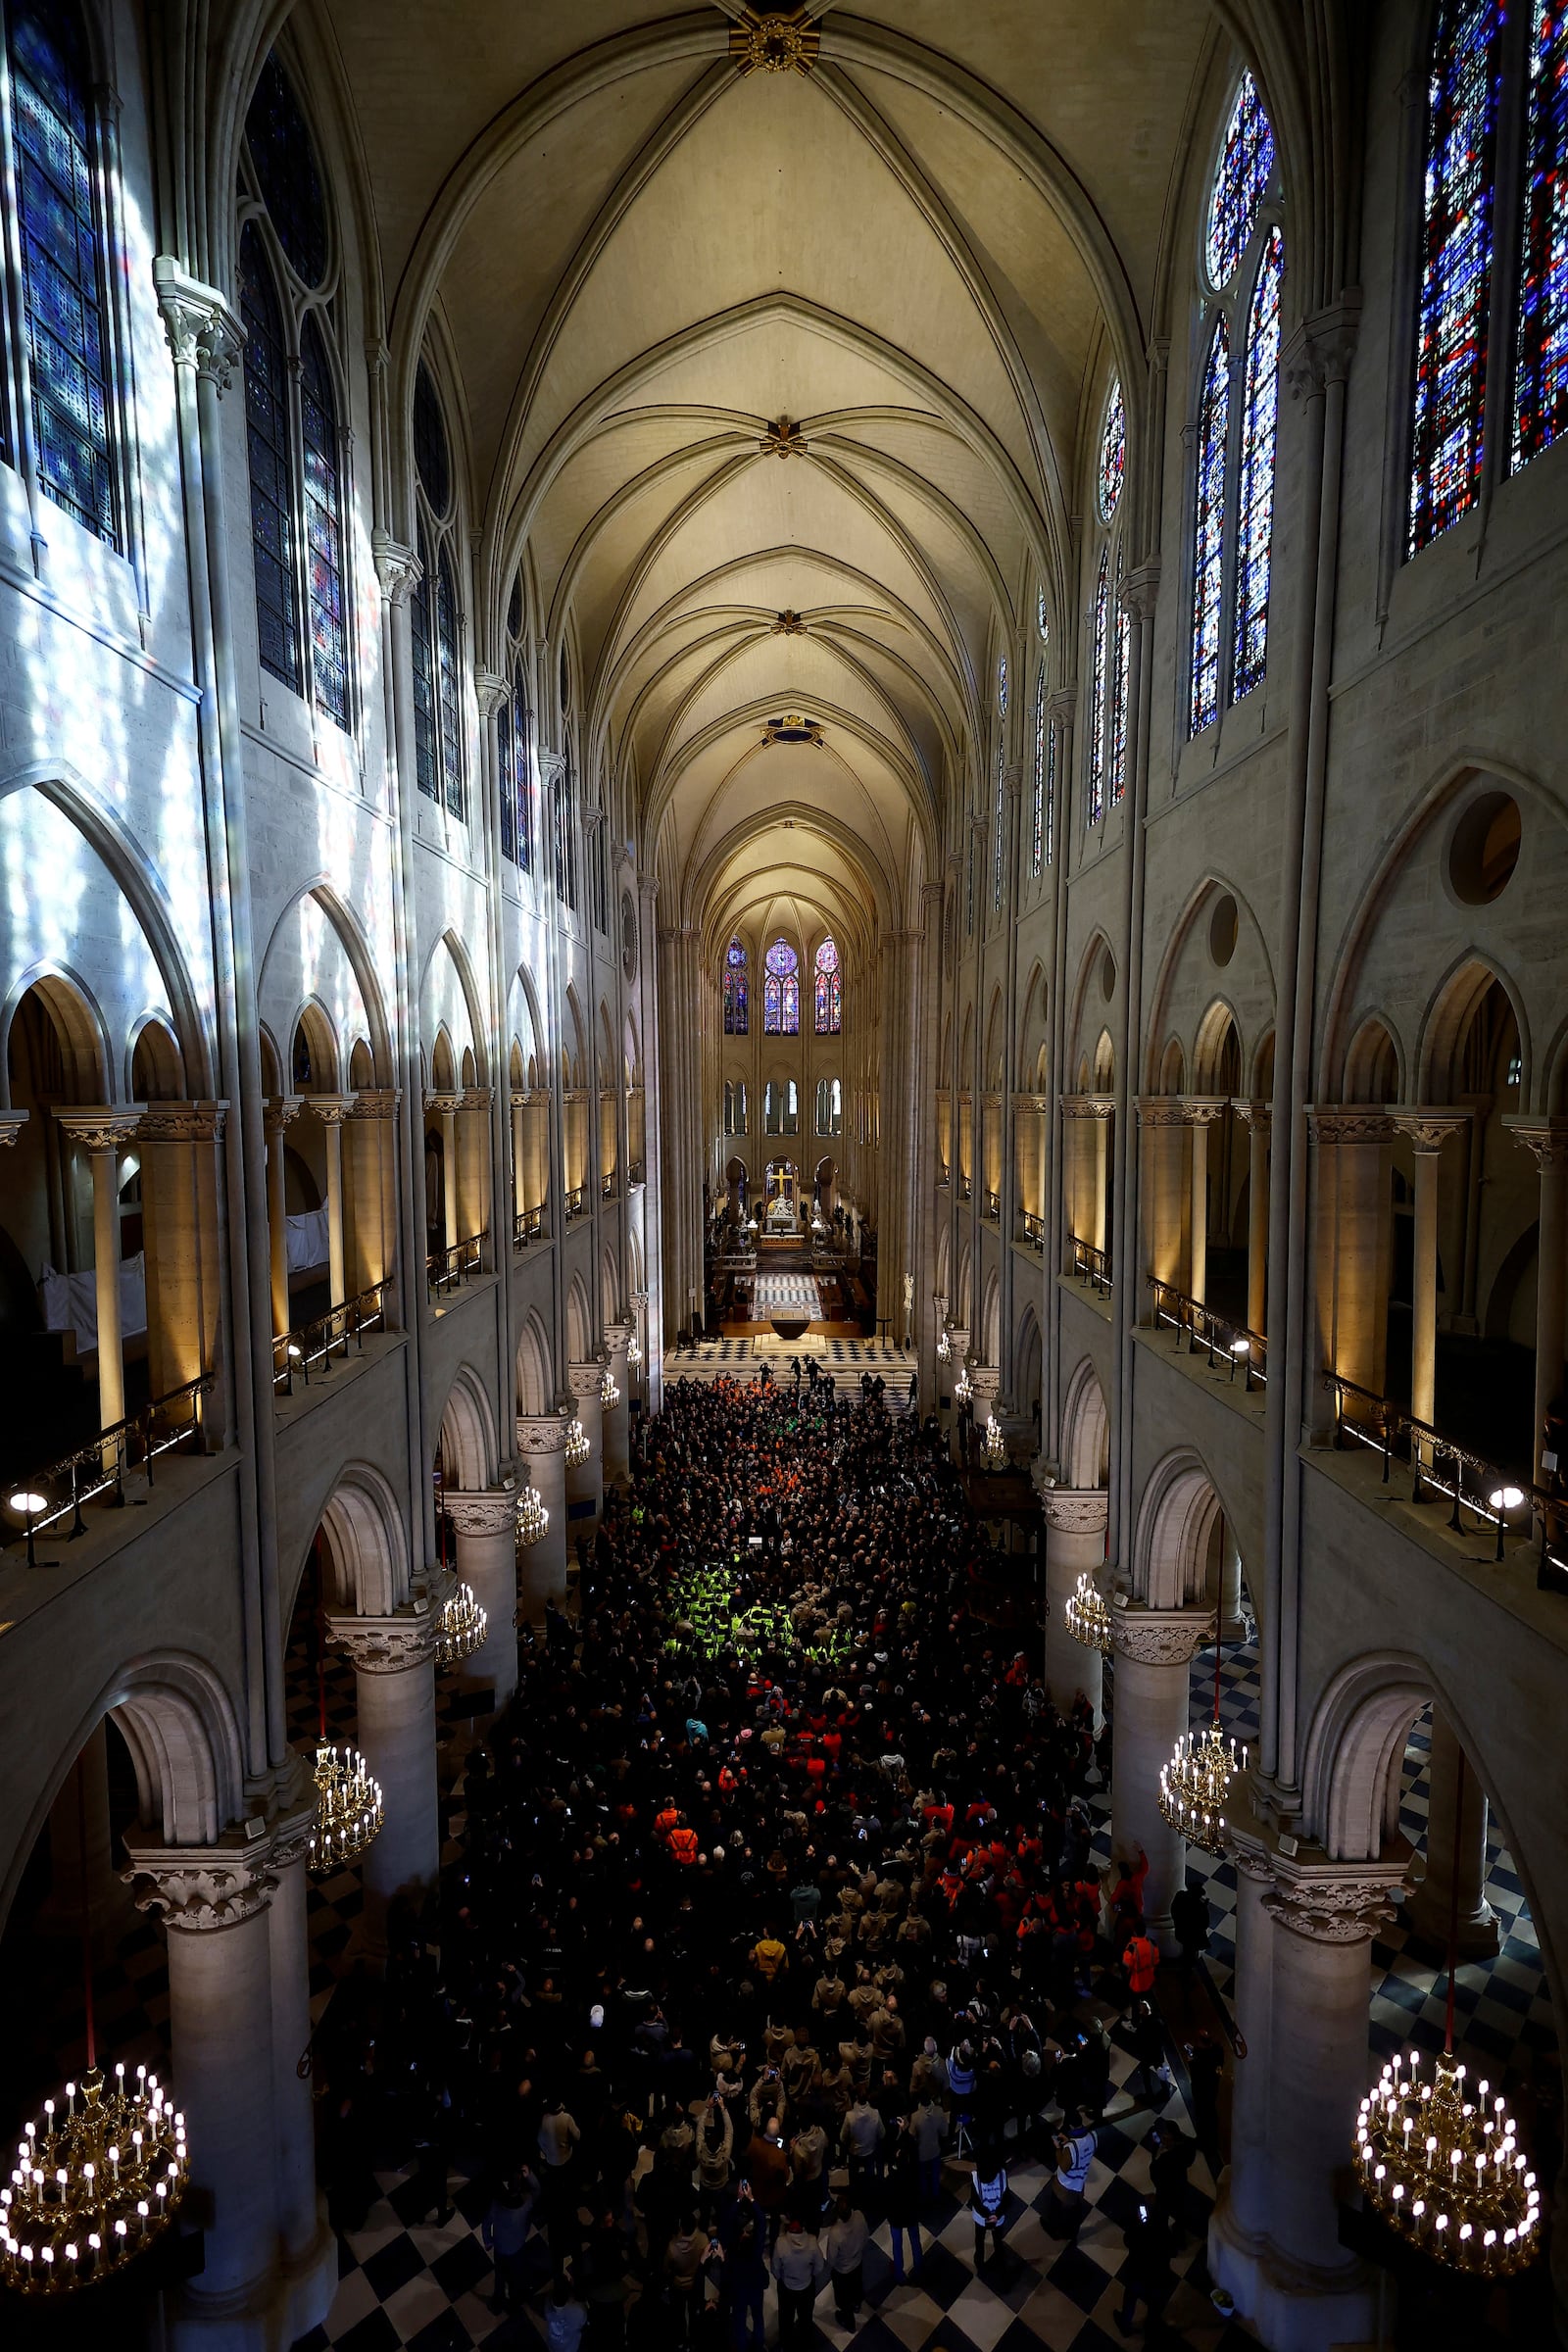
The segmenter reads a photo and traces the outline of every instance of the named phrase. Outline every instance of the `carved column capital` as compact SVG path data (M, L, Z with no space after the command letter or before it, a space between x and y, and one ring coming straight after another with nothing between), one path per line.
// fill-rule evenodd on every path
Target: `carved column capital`
M398 541L382 529L374 528L371 535L372 560L384 600L394 608L404 604L423 575L422 564L414 549Z
M1394 1131L1391 1121L1381 1106L1362 1105L1307 1104L1306 1109L1309 1140L1315 1145L1330 1146L1339 1144L1391 1140Z
M1112 1642L1116 1654L1140 1663L1172 1666L1188 1664L1197 1650L1215 1639L1215 1612L1203 1609L1152 1610L1119 1595L1110 1613Z
M90 1152L117 1153L133 1140L144 1112L144 1106L94 1105L55 1107L54 1114L64 1132Z
M570 1415L564 1417L558 1412L539 1416L517 1416L515 1421L516 1441L519 1453L528 1458L564 1451L566 1442Z
M358 1099L357 1092L340 1094L314 1094L304 1099L306 1106L326 1126L340 1125L352 1114Z
M1187 1123L1183 1099L1173 1096L1154 1095L1136 1098L1136 1110L1140 1126L1146 1129L1179 1127Z
M1467 1109L1453 1107L1386 1105L1387 1114L1395 1131L1405 1136L1418 1155L1439 1154L1446 1140L1469 1127L1471 1114Z
M1217 1122L1229 1105L1229 1097L1196 1096L1184 1096L1179 1099L1184 1122L1190 1126L1206 1126Z
M172 257L160 254L153 263L154 283L169 344L176 367L189 368L215 381L220 394L228 388L246 341L246 327L220 290L189 276Z
M603 1331L607 1351L612 1362L617 1355L623 1359L630 1343L635 1334L635 1324L631 1322L608 1323Z
M1086 1535L1103 1532L1107 1524L1108 1496L1106 1490L1075 1490L1058 1486L1041 1486L1041 1505L1048 1529L1063 1534Z
M264 1132L269 1139L274 1138L298 1118L303 1107L304 1099L296 1094L264 1100Z
M1515 1140L1533 1154L1543 1174L1568 1168L1568 1119L1504 1114L1502 1124Z
M601 1361L568 1364L567 1380L572 1398L578 1402L597 1400L600 1396L606 1365Z
M475 689L481 719L487 721L510 697L511 688L509 679L501 674L482 667L474 670Z
M277 1885L271 1839L259 1840L253 1852L233 1838L210 1848L164 1848L125 1839L128 1867L120 1875L131 1888L137 1909L161 1912L170 1931L204 1932L232 1927L266 1909Z
M326 1620L328 1631L358 1671L373 1673L397 1673L418 1668L433 1658L439 1624L439 1609L430 1605L428 1594L392 1615L330 1614Z
M356 1120L380 1120L394 1118L401 1101L401 1088L360 1089L347 1117Z
M434 1112L441 1115L455 1115L465 1106L465 1098L462 1092L426 1092L423 1099L425 1112Z
M514 1487L479 1491L442 1490L440 1508L459 1537L484 1537L504 1534L515 1524L518 1495Z
M0 1149L14 1147L22 1128L31 1114L24 1108L0 1111Z
M1269 1859L1275 1886L1263 1898L1263 1906L1279 1925L1311 1941L1340 1944L1370 1940L1381 1925L1393 1915L1393 1895L1405 1880L1404 1861L1300 1865L1277 1852Z
M171 1141L175 1142L210 1143L221 1140L228 1106L226 1099L188 1102L166 1102L149 1105L139 1121L136 1133L142 1143Z
M1266 1136L1270 1131L1272 1115L1272 1103L1265 1100L1237 1098L1233 1100L1232 1107L1238 1118L1251 1130Z

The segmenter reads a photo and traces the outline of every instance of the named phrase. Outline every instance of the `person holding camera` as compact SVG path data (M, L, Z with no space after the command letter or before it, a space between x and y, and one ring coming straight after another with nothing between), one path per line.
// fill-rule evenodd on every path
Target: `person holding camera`
M971 2179L970 2209L975 2230L975 2267L978 2272L986 2258L986 2239L989 2231L993 2254L998 2250L1008 2188L1007 2176L1000 2144L985 2142L975 2157Z

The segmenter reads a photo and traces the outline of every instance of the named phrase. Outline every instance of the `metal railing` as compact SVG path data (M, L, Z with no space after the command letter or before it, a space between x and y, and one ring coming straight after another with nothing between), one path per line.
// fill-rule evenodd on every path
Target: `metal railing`
M1111 1261L1108 1254L1072 1234L1068 1239L1069 1273L1101 1294L1109 1294L1113 1288Z
M990 1221L999 1222L1001 1215L1001 1198L1000 1194L987 1188L983 1194L983 1215Z
M951 1182L951 1173L949 1167L946 1163L939 1161L937 1165L936 1178L936 1185L938 1189L947 1188Z
M1335 1396L1335 1447L1357 1445L1382 1455L1382 1483L1390 1485L1396 1459L1410 1472L1412 1505L1445 1496L1450 1503L1447 1525L1455 1534L1495 1533L1494 1560L1503 1561L1505 1536L1540 1544L1540 1583L1547 1585L1546 1568L1568 1575L1568 1502L1415 1417L1395 1401L1367 1390L1329 1369L1322 1377ZM1347 1413L1348 1397L1366 1411ZM1466 1528L1464 1511L1472 1513L1475 1526Z
M1186 1336L1189 1354L1205 1348L1210 1368L1226 1362L1233 1380L1238 1369L1244 1371L1244 1387L1249 1393L1255 1379L1259 1385L1267 1385L1267 1345L1265 1337L1212 1311L1203 1303L1172 1286L1151 1278L1155 1324L1174 1329L1177 1347Z
M605 1200L612 1200L617 1198L617 1179L615 1171L610 1171L601 1178L601 1198Z
M958 1182L958 1196L961 1200L968 1201L972 1197L972 1179L966 1175L960 1175Z
M1047 1241L1046 1220L1025 1210L1021 1215L1023 1238L1027 1246L1043 1255Z
M580 1187L567 1190L564 1196L564 1220L569 1224L585 1212L585 1189Z
M347 1358L352 1342L362 1353L365 1331L384 1326L385 1298L391 1284L385 1280L299 1328L273 1339L273 1372L274 1394L292 1395L296 1378L308 1387L314 1372L318 1378L329 1375L334 1354Z
M123 1506L125 1474L141 1468L149 1489L155 1485L155 1461L189 1439L192 1453L204 1451L203 1400L213 1388L214 1375L204 1374L104 1430L63 1458L9 1484L12 1502L23 1518L29 1566L36 1565L34 1538L71 1517L67 1540L75 1541L89 1532L81 1516L83 1505L108 1495L108 1507Z
M482 1270L483 1247L486 1237L483 1232L467 1237L447 1249L426 1255L427 1290L432 1297L440 1297L466 1281L471 1274Z
M514 1212L513 1228L513 1242L514 1250L520 1250L543 1236L543 1206L538 1206Z

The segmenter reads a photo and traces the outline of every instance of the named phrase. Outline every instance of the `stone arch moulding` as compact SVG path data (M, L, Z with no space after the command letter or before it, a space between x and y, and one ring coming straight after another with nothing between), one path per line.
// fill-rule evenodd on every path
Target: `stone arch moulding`
M356 916L325 874L320 874L294 890L275 915L258 965L257 1003L274 1013L270 976L274 956L287 952L289 923L304 921L306 901L314 905L326 924L348 965L368 1028L377 1085L390 1086L395 1082L391 1039L375 963ZM286 1022L275 1023L279 1032L286 1027L285 1061L302 1005L291 1005ZM303 1001L309 1002L314 990L307 986ZM343 1025L334 1020L334 1032Z
M409 1599L412 1586L408 1541L392 1489L381 1472L367 1462L348 1463L340 1472L319 1515L319 1530L325 1544L333 1603L339 1610L369 1616L390 1616Z
M189 1082L206 1098L216 1094L217 1039L191 983L174 917L163 881L123 822L95 796L84 779L65 762L31 762L0 780L0 806L17 793L31 788L54 807L82 835L128 905L164 984ZM5 1037L0 1033L0 1084L3 1080ZM105 1061L108 1071L117 1067L112 1053Z
M1492 778L1561 833L1565 830L1564 808L1552 793L1533 776L1487 752L1465 753L1446 762L1436 780L1415 795L1366 878L1333 950L1325 946L1324 959L1335 976L1321 1032L1316 1100L1341 1102L1350 1039L1371 1007L1362 997L1362 973L1383 920L1392 911L1396 882L1427 835L1439 826L1446 812L1473 785ZM1494 962L1494 954L1477 943L1471 951L1477 957ZM1449 970L1466 959L1461 954ZM1464 911L1484 915L1485 908Z
M480 1491L495 1482L498 1453L494 1417L481 1378L471 1365L462 1364L457 1369L440 1417L440 1439L448 1482L462 1492Z
M1523 1068L1518 1096L1522 1104L1530 1100L1533 1074L1532 1044L1528 1012L1517 982L1497 957L1479 950L1466 950L1454 958L1437 982L1421 1014L1416 1056L1418 1102L1453 1102L1457 1092L1457 1074L1453 1065L1470 1019L1494 982L1501 988L1514 1014Z
M245 1813L244 1756L239 1716L221 1677L210 1663L185 1651L154 1652L127 1661L94 1698L62 1747L14 1847L0 1897L0 1923L7 1917L21 1877L53 1805L78 1754L101 1721L113 1714L131 1754L137 1781L139 1812L170 1845L209 1845Z
M10 1109L10 1038L15 1018L24 997L36 987L56 1025L65 1031L74 1067L73 1082L80 1101L108 1100L118 1067L109 1046L108 1029L101 1005L81 976L61 960L36 963L20 973L0 1014L0 1100Z
M1189 1447L1165 1455L1151 1471L1145 1483L1136 1518L1133 1580L1134 1596L1151 1609L1175 1609L1203 1600L1207 1545L1215 1515L1222 1512L1235 1535L1238 1525L1206 1464Z
M1219 898L1230 896L1237 909L1237 943L1229 970L1241 955L1243 939L1257 950L1267 996L1267 1013L1262 1027L1272 1029L1277 999L1275 977L1265 931L1257 919L1247 894L1227 876L1210 870L1190 895L1171 927L1152 995L1146 1032L1144 1092L1161 1092L1159 1074L1161 1044L1169 1032L1181 1033L1181 1019L1176 1004L1183 956L1204 913ZM1216 1001L1227 1004L1240 1042L1247 1037L1247 1027L1233 993L1215 989L1211 970L1201 992L1204 1008ZM1250 1067L1244 1048L1243 1069Z
M593 1350L593 1320L587 1292L580 1272L574 1272L570 1279L565 1305L566 1339L568 1362L574 1364L590 1361Z
M1102 1385L1095 1363L1086 1355L1069 1376L1063 1403L1060 1465L1064 1483L1073 1490L1098 1489L1103 1485L1107 1474L1108 1420Z
M552 1371L552 1349L543 1324L537 1312L529 1309L518 1335L515 1355L516 1410L521 1415L539 1417L553 1410L559 1387Z

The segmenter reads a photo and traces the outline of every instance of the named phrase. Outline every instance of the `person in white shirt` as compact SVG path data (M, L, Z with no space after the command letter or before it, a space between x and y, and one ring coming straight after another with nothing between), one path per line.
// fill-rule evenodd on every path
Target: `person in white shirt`
M993 2253L998 2249L1008 2188L1007 2175L1000 2146L986 2145L975 2157L971 2181L970 2208L975 2230L975 2266L978 2271L986 2259L986 2238L989 2230Z

